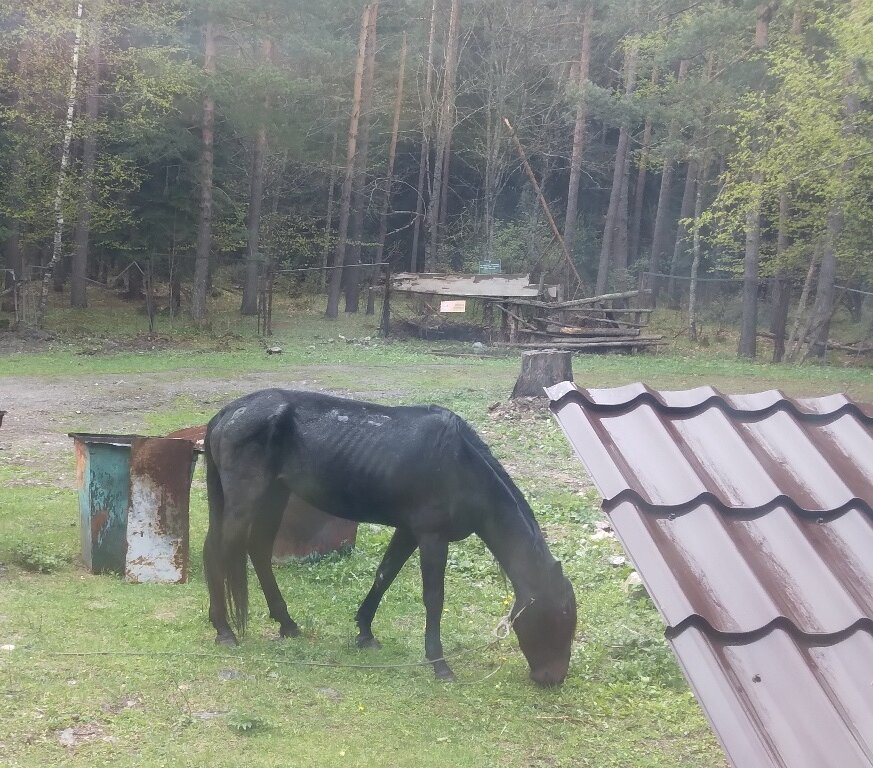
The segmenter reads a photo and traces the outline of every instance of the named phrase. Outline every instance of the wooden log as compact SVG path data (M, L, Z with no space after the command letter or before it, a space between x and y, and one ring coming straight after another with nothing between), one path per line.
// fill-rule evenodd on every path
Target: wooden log
M596 304L600 302L634 297L651 292L647 289L622 292L620 293L607 294L568 301L556 302L546 302L527 299L512 299L508 302L516 305L531 306L556 310ZM606 309L606 311L620 311L625 308ZM632 311L641 311L633 309Z
M521 372L512 391L511 398L526 397L545 397L544 388L565 381L573 381L571 352L548 349L523 353Z
M639 314L649 314L655 310L650 309L638 308L626 308L618 307L614 308L602 307L589 307L587 306L578 311L586 314L597 313L600 315L607 314L630 314L634 315Z
M634 337L630 336L617 336L572 337L561 335L547 335L545 337L531 340L531 343L538 345L542 348L556 348L561 345L582 345L600 342L618 342L633 341L638 340Z

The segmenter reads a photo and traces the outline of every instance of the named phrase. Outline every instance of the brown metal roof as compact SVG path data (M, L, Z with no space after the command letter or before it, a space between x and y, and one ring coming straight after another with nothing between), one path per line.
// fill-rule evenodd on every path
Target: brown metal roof
M583 390L566 381L548 390L554 414L603 495L604 508L667 625L666 636L734 766L846 767L873 767L873 409L840 396L792 400L777 391L727 397L711 387L679 392L656 392L641 384L605 390Z

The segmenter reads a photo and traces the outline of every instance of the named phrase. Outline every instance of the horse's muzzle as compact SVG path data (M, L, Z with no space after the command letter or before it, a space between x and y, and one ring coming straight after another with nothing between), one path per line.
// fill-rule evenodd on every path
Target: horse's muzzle
M530 679L536 684L541 687L556 687L561 685L564 681L566 677L566 671L560 673L549 670L530 671Z

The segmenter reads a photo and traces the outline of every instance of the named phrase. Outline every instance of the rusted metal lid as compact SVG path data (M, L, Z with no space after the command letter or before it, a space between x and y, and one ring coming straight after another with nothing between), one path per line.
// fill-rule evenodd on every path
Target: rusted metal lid
M568 381L547 389L555 416L604 497L604 509L666 623L666 637L734 766L873 767L873 409L842 396L792 400L778 391L729 396L709 387L679 392L659 392L639 383L613 389L579 389Z

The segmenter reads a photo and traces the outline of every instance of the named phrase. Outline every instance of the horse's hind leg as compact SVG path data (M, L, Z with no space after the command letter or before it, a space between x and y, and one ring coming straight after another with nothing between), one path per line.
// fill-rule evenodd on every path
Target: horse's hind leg
M397 528L388 546L377 570L373 585L357 611L355 618L359 631L356 641L358 647L380 647L373 634L371 624L383 596L405 563L416 549L417 543L411 532L402 528Z
M454 674L445 660L440 635L440 624L444 603L444 584L448 550L448 540L435 535L425 535L419 539L420 558L423 588L423 596L426 612L425 644L426 658L432 662L436 677L447 680L454 680Z
M272 554L276 537L288 498L288 493L278 488L271 488L263 501L251 528L249 540L249 554L266 600L271 618L280 624L280 637L291 637L299 635L299 627L289 615L286 603L281 594L272 569Z
M237 645L238 641L229 624L225 594L223 561L221 551L220 530L221 522L214 526L211 523L206 536L203 553L205 574L209 593L209 619L217 633L215 643L223 645Z

